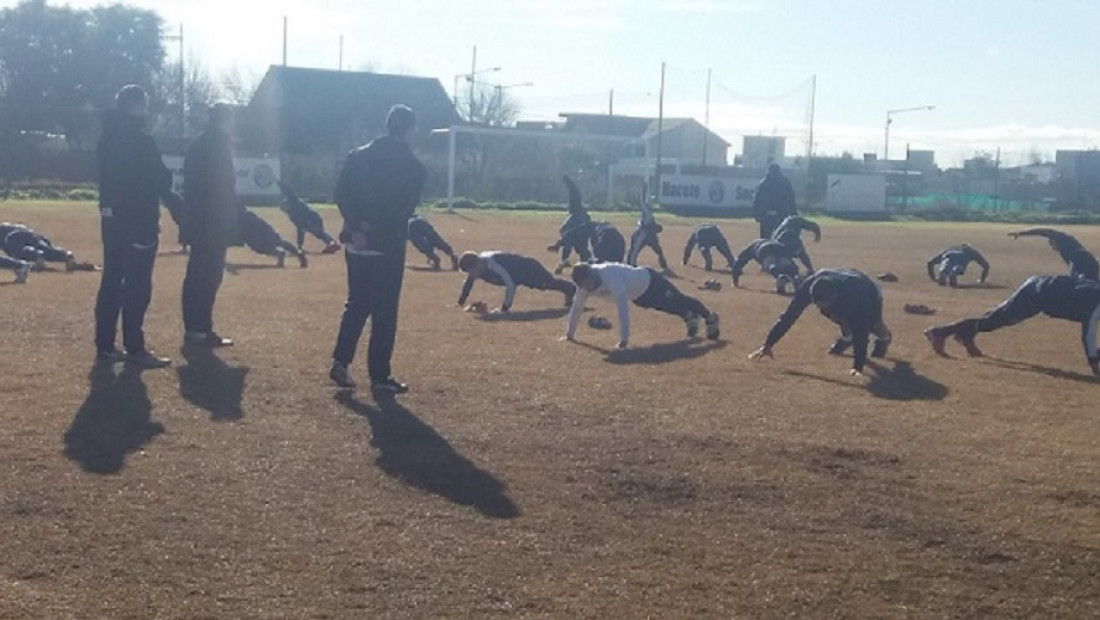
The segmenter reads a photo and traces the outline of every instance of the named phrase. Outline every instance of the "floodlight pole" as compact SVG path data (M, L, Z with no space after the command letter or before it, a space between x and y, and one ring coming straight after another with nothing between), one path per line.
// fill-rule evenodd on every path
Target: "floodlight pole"
M889 110L886 113L884 151L884 161L888 161L890 127L892 123L892 115L894 114L913 111L930 110L935 109L935 105L928 105Z

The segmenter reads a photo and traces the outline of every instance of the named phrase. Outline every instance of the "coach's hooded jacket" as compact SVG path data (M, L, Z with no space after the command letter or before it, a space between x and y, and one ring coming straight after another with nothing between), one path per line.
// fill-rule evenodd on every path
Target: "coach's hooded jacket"
M102 134L97 146L99 185L99 206L104 225L133 243L151 243L159 236L160 202L161 196L169 192L172 184L172 175L164 163L155 141L143 130L143 120L112 108L105 113Z

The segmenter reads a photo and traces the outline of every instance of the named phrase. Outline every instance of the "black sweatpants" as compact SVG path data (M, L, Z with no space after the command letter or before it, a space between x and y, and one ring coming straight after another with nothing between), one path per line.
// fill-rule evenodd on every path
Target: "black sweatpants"
M133 242L124 231L116 230L112 222L103 222L101 226L104 249L101 279L95 306L95 343L98 352L105 352L114 350L120 313L122 318L123 346L129 354L140 355L146 351L143 328L144 320L152 295L152 279L158 246L156 237L146 244Z
M701 302L694 298L686 295L677 289L666 276L650 268L646 268L650 273L651 281L644 293L634 300L634 304L640 307L654 309L681 317L686 319L692 316L706 318L710 314L708 310Z
M192 242L182 290L182 299L183 319L185 331L206 333L214 331L212 314L218 290L222 282L225 267L227 247L221 244L205 242Z
M302 247L304 243L306 233L309 233L326 244L330 244L334 241L333 237L325 231L323 220L319 213L309 211L306 215L297 217L291 217L292 221L296 227L296 240L298 248Z
M989 332L1014 325L1039 314L1043 312L1038 286L1042 282L1046 281L1041 278L1032 277L1025 281L1022 285L1000 304L980 317L962 320L950 325L944 326L947 334L952 335L957 334L966 338L973 338L978 332Z
M705 270L710 272L713 268L713 261L711 253L712 249L718 252L726 260L729 265L733 265L736 260L727 241L723 238L712 245L699 245L700 252L704 258Z
M367 320L371 319L370 338L368 348L368 375L373 382L391 378L391 360L395 345L400 294L403 281L405 261L405 246L403 242L400 248L388 249L382 256L364 256L345 251L347 268L348 294L333 354L333 360L346 366L352 363Z
M421 234L410 234L409 240L417 250L423 254L432 262L437 262L439 259L433 250L438 249L448 255L453 255L453 248L433 229L427 229Z
M27 262L16 259L10 258L6 256L0 256L0 269L7 269L14 270L20 268Z
M1076 277L1083 277L1092 280L1100 280L1100 264L1095 257L1089 251L1082 248L1073 252L1069 257L1071 270L1070 275Z
M63 248L56 247L46 238L34 232L25 230L18 230L9 234L4 240L4 249L11 257L28 262L36 262L39 258L48 262L67 262L72 254Z
M662 249L659 242L659 236L656 230L641 226L638 226L632 234L631 238L630 247L627 257L627 263L637 267L638 256L645 247L650 247L657 254L660 266L663 270L667 270L668 266Z
M565 295L567 305L571 304L576 287L571 281L556 277L539 262L531 257L521 257L525 260L518 263L518 267L514 267L508 271L516 286L524 286L538 290L553 290L561 292Z

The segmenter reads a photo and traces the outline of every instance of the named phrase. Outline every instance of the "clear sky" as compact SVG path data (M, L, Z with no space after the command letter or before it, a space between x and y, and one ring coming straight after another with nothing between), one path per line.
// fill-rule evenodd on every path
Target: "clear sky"
M183 25L187 59L198 58L216 75L233 69L257 82L269 65L282 63L284 15L289 25L288 64L299 66L338 69L342 34L344 68L435 77L451 92L457 75L471 71L475 45L479 72L478 79L504 86L520 106L522 120L549 120L566 111L658 116L662 63L666 63L664 116L693 116L722 135L739 151L742 135L788 135L788 154L806 152L811 126L815 153L884 153L887 111L934 105L934 109L892 113L890 156L899 158L906 148L935 150L940 166L955 165L978 152L1000 154L1005 165L1023 163L1036 155L1052 160L1055 150L1100 147L1100 86L1096 37L1100 37L1100 2L1091 0L406 0L131 0L126 3L158 11L171 32ZM106 2L51 0L51 4L85 7ZM178 55L178 43L165 42L172 61ZM14 6L14 0L0 0L0 7ZM711 93L707 98L707 73L711 73Z

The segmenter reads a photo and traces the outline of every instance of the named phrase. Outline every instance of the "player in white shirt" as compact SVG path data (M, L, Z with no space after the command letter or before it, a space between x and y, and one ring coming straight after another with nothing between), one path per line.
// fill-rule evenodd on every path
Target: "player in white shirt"
M629 300L639 307L654 309L681 317L685 321L688 337L694 338L698 333L700 319L704 319L707 339L717 340L719 336L719 315L709 311L699 300L681 293L665 276L650 268L638 267L617 263L579 264L573 268L572 278L577 287L569 316L565 339L573 341L579 319L589 295L593 294L610 297L616 302L618 308L620 337L617 347L626 348L630 333Z

